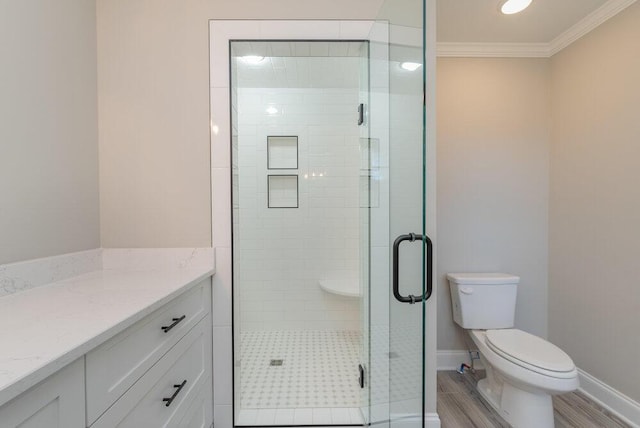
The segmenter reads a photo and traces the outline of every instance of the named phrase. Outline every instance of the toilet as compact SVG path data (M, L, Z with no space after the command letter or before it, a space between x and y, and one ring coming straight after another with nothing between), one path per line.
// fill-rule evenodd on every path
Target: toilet
M514 328L515 308L519 277L502 273L453 273L447 275L450 285L454 321L468 332L479 352L486 371L486 377L478 382L478 391L506 421L516 428L541 428L554 427L552 396L573 391L579 387L578 372L571 358L561 349L541 338Z

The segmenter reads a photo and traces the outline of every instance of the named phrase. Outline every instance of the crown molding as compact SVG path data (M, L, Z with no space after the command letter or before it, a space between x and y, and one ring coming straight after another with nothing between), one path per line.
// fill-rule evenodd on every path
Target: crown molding
M554 55L631 5L637 0L610 0L591 13L567 30L548 43L479 43L445 42L437 43L437 57L500 57L547 58Z
M539 57L549 57L549 47L548 43L437 43L437 56L440 57Z
M551 41L549 44L550 57L554 55L577 40L636 2L636 0L609 0L603 5Z

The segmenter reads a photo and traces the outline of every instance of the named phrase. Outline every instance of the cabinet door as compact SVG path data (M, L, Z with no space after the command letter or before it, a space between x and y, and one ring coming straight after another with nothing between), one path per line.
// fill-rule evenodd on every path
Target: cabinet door
M212 387L211 378L208 378L203 384L199 393L190 406L185 416L178 425L178 428L210 428L213 422L213 410Z
M85 416L84 375L84 358L80 358L45 380L14 399L0 408L0 428L84 428Z

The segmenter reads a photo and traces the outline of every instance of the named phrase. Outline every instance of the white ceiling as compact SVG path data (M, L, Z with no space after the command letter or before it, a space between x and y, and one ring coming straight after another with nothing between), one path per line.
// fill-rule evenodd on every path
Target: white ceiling
M501 0L437 0L437 41L448 43L473 43L477 42L492 43L549 43L557 37L607 2L607 0L534 0L528 9L518 14L506 16L500 13L498 9Z

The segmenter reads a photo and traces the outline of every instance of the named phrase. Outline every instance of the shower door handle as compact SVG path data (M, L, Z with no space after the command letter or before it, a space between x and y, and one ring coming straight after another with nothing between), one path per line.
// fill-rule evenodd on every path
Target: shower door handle
M393 262L392 283L394 297L400 302L412 304L428 300L432 293L432 276L433 254L433 247L431 239L428 236L411 233L398 236L394 242L393 247L393 255L392 264ZM399 248L401 243L405 241L413 242L419 240L426 246L427 251L426 262L426 289L425 293L419 296L410 295L406 296L401 296L399 289Z

